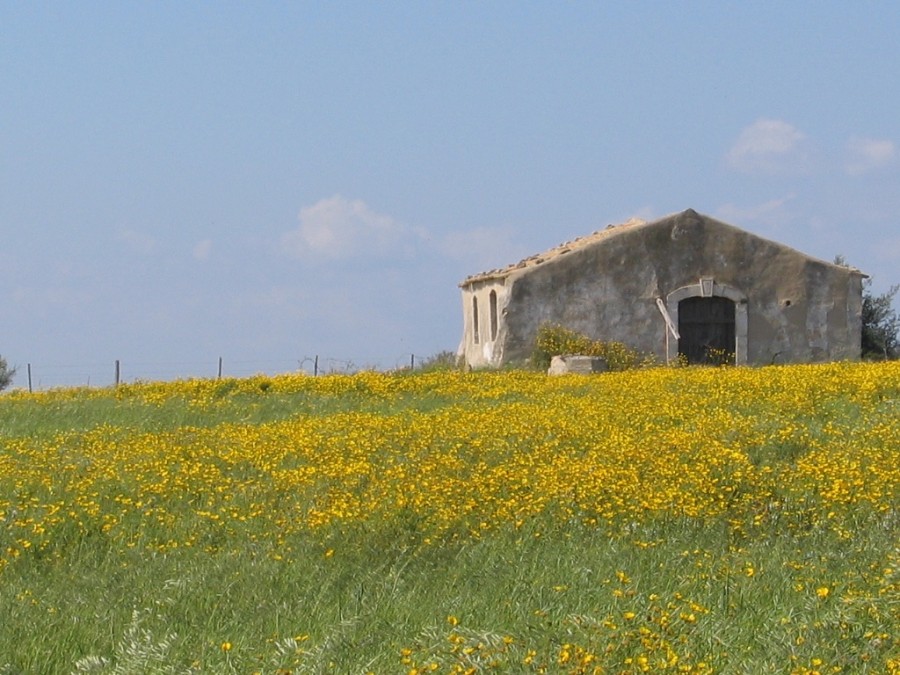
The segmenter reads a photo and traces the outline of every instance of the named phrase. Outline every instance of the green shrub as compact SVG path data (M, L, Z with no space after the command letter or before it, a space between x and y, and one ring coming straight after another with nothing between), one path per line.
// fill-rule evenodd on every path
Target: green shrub
M580 355L601 357L605 359L610 370L619 371L656 364L653 357L633 349L620 342L594 340L578 332L557 324L544 324L538 329L532 361L537 369L545 369L549 367L552 357L560 355Z
M10 368L4 358L0 356L0 390L4 389L10 385L16 372L16 368Z
M421 359L417 370L424 371L455 370L460 370L459 358L455 352L448 350L444 350Z

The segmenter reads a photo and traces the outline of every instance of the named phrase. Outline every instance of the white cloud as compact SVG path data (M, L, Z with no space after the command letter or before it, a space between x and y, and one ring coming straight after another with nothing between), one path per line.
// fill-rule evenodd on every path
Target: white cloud
M806 136L789 123L781 120L761 118L741 131L736 141L726 155L727 164L732 168L741 172L773 174L791 173L804 169L807 163Z
M848 157L845 167L847 173L853 175L859 175L890 163L896 157L896 147L893 141L885 139L877 139L858 137L852 137L848 142L847 147Z
M337 194L330 198L321 200L314 205L302 208L299 215L299 226L283 235L281 242L283 251L291 257L317 259L343 259L361 256L378 256L396 252L409 253L424 236L422 231L407 227L389 216L375 212L364 201L347 199Z
M204 261L208 259L210 255L212 247L212 241L209 239L205 239L196 243L192 251L193 257L197 260Z

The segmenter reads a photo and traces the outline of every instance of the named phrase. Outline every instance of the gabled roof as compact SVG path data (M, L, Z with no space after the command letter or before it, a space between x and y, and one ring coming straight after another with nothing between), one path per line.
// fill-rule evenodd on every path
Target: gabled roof
M613 238L625 233L651 226L675 216L684 215L706 218L692 209L688 209L680 213L671 214L649 222L635 217L617 225L610 224L606 228L561 244L538 254L533 255L507 266L468 276L458 286L464 287L476 282L498 279L502 279L520 270L533 268L558 258L570 252L582 249ZM794 251L798 254L811 259L816 259L798 251ZM858 269L850 267L851 271L855 272L865 277ZM773 242L786 249L794 250L784 245ZM726 227L733 228L733 226L723 223ZM833 264L826 261L818 261L827 264ZM758 236L747 233L754 237Z

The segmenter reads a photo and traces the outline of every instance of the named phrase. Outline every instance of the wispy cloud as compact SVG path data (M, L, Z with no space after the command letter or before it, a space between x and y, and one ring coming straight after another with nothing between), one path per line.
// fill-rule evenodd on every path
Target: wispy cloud
M892 162L896 156L896 147L893 141L885 139L876 139L853 136L847 143L847 160L845 166L846 172L851 175L859 175L886 165Z
M727 203L718 208L715 215L720 219L738 226L753 225L763 226L770 229L778 229L791 223L793 217L788 208L788 203L796 197L793 193L758 204L746 206L741 206L731 203Z
M310 314L309 307L316 305L311 300L310 294L306 289L277 285L260 289L241 290L231 300L233 310L239 316L249 312L261 312L279 316L303 318L308 318Z
M440 253L449 258L474 267L468 271L474 273L513 262L533 252L526 251L516 239L515 231L511 226L502 227L481 227L463 231L452 232L444 236L439 243Z
M885 238L879 241L875 253L875 257L880 260L892 262L900 262L900 237L895 236Z
M806 146L806 135L784 120L761 118L742 130L737 139L726 155L726 163L733 169L747 173L779 174L796 172L805 169L808 163L808 152Z
M41 313L49 309L57 310L62 309L69 311L81 308L93 302L94 298L92 294L87 291L74 288L62 287L17 287L11 294L12 302L36 310Z
M129 229L126 229L119 232L116 238L133 252L143 255L151 255L157 250L157 243L154 238L146 234Z
M422 231L404 225L390 216L373 211L363 200L345 198L339 194L302 208L299 215L299 226L283 235L281 239L282 251L289 256L300 259L342 259L378 256L394 253L409 253L424 236Z
M209 239L205 239L196 243L192 250L192 254L195 259L203 262L209 258L212 248L212 241Z

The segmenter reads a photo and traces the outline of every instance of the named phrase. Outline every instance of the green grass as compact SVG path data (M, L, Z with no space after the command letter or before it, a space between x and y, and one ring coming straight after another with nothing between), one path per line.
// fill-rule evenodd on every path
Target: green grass
M529 650L536 650L552 673L562 644L577 644L599 650L613 643L622 654L641 652L639 626L660 633L659 612L671 606L671 641L688 638L692 663L707 662L716 672L779 673L819 658L832 665L860 664L864 654L877 664L896 628L896 605L865 600L857 604L836 599L880 573L883 552L895 544L896 527L871 528L849 548L824 532L812 538L779 537L735 543L725 530L683 522L661 523L612 538L600 531L536 522L524 531L511 529L484 540L418 547L415 532L334 533L341 547L327 559L319 543L299 541L295 559L277 561L249 547L243 553L199 556L192 550L155 556L107 548L100 542L83 541L62 561L39 561L5 576L0 611L5 619L0 635L1 673L69 673L92 656L106 658L108 665L92 672L274 672L279 668L306 673L404 672L402 649L418 664L438 663L446 673L454 663L466 663L448 637L458 633L473 650L467 662L477 665L492 638L504 651L483 658L508 672L519 672ZM826 599L815 595L822 583L833 589ZM611 618L617 628L596 628ZM450 626L446 617L457 617L459 626ZM694 613L693 624L679 618Z
M152 527L139 517L119 524L130 536L111 537L94 525L56 529L52 546L20 555L0 570L0 675L74 673L392 673L431 672L588 673L602 661L607 672L826 673L900 673L900 511L860 505L835 517L836 526L820 515L819 497L811 493L763 522L730 522L727 515L706 519L660 515L630 522L591 526L578 519L561 520L554 510L477 535L468 526L433 535L414 512L387 521L335 524L316 531L292 531L287 542L274 542L248 527L207 528L198 517L190 495L173 495L171 511L182 508L176 521ZM0 436L9 439L36 439L47 444L104 426L155 433L230 424L258 425L299 416L331 416L352 411L389 415L474 405L439 391L377 395L361 386L323 392L246 391L227 381L202 406L188 393L150 404L137 395L61 395L39 400L0 397ZM827 436L830 424L883 423L897 417L897 387L880 392L862 415L855 393L801 405L791 420L817 439ZM790 440L744 449L757 467L796 463L807 450ZM755 401L734 413L764 429L786 423ZM20 501L38 493L49 503L53 485L23 484L8 476L0 484ZM496 406L500 415L526 394L514 390L507 398L486 396L478 405ZM13 544L13 512L0 519L0 550ZM688 422L686 412L658 410L658 421L676 427ZM264 480L252 466L234 466L245 481ZM157 547L158 541L184 541L194 536L194 546ZM701 384L685 382L678 395L695 386L701 398L709 393ZM579 379L571 387L578 396L588 387Z

